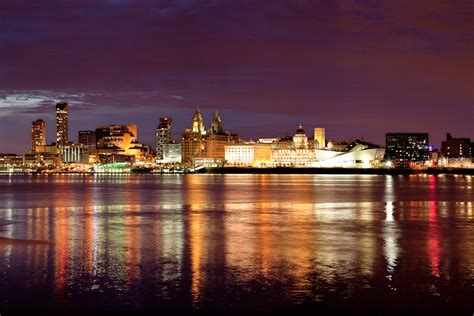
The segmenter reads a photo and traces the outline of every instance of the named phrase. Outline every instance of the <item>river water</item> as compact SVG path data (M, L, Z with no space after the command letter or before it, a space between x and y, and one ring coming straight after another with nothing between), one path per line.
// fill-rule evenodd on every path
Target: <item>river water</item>
M17 311L25 309L66 311L183 309L188 310L237 310L248 309L271 310L380 310L384 311L419 310L474 311L474 176L434 175L389 176L379 175L197 175L98 175L0 176L0 312Z

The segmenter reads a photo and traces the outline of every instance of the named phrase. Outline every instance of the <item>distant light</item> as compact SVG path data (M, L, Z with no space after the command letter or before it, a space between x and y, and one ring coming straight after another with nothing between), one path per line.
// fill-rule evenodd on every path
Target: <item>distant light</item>
M392 167L392 165L393 165L391 161L387 161L386 164L387 167Z

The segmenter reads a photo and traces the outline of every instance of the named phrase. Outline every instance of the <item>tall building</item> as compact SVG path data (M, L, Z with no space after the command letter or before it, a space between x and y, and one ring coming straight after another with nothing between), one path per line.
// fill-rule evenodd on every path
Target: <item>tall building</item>
M325 130L325 128L314 128L314 139L315 143L317 142L316 146L314 147L320 148L322 148L321 149L326 147Z
M90 147L96 147L96 136L95 131L87 130L83 131L79 131L78 134L78 143Z
M446 141L443 141L441 150L443 154L446 158L468 158L472 157L471 148L471 142L469 138L453 138L449 132L446 137Z
M428 146L429 138L428 133L386 133L386 143L385 160L389 161L396 167L405 168L410 167L414 164L422 164L429 160L429 153Z
M46 144L46 132L45 121L41 119L32 122L31 135L31 142L32 140L31 148L31 152L33 153L37 151L39 145L40 146L45 146Z
M194 116L192 120L192 129L185 129L181 142L182 146L182 162L193 162L197 158L203 158L205 150L205 140L206 132L204 128L204 121L198 106L197 107Z
M68 143L68 103L64 101L60 100L56 105L56 146L63 146Z
M164 158L165 149L166 145L170 143L171 139L170 137L172 121L172 118L168 117L161 117L160 120L159 124L156 130L156 156L158 160L163 160Z

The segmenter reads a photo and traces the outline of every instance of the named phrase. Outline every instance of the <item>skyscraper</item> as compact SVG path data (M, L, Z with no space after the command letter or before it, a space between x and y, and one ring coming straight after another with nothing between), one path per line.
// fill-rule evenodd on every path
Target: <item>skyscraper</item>
M68 141L68 103L64 101L60 100L56 105L56 146L64 146Z
M156 130L156 157L159 161L164 159L165 146L170 143L170 132L172 123L172 119L168 117L161 117L160 120L159 124Z
M45 146L46 144L46 134L45 121L41 119L32 122L31 135L32 144L31 145L31 152L33 153L37 151L37 146Z

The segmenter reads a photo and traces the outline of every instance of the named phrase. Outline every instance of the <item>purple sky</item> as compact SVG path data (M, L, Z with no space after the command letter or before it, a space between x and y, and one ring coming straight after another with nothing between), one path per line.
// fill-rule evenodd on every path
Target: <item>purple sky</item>
M385 132L429 132L432 144L439 147L447 131L458 137L474 137L474 1L316 1L278 0L165 1L101 0L77 1L1 0L0 6L0 152L25 152L29 149L31 120L46 119L48 143L54 141L54 104L57 99L66 99L70 105L70 140L77 141L77 130L94 129L99 125L137 123L140 141L152 145L158 117L166 115L174 118L173 135L177 137L190 125L195 105L200 104L207 128L214 110L220 110L225 128L248 138L279 136L293 133L300 121L310 136L314 127L326 127L327 138L341 140L360 136L384 145Z

